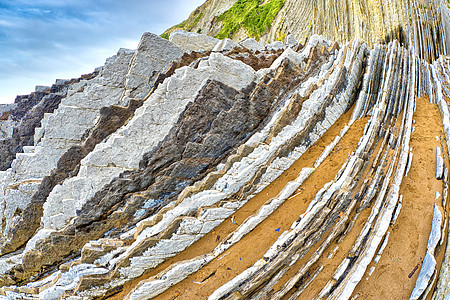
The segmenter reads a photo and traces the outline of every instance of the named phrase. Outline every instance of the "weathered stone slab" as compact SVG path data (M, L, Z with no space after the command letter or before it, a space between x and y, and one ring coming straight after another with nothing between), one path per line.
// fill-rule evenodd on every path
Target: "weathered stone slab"
M444 167L444 163L443 158L441 153L441 149L440 147L436 147L436 179L440 180L443 176Z
M240 45L252 51L262 51L266 48L263 46L253 38L248 38L244 40L239 42L239 46Z
M169 40L176 45L185 49L189 51L208 51L212 50L216 46L219 41L218 39L212 37L207 35L194 33L190 32L180 31L175 31L170 34Z
M420 297L426 289L429 283L431 278L435 272L436 266L436 261L434 257L431 253L427 251L424 259L422 265L419 275L417 279L416 284L411 294L409 299L412 300L420 299Z

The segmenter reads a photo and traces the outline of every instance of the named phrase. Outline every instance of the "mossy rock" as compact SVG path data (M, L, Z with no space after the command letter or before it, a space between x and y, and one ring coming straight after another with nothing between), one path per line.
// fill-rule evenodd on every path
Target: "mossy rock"
M219 25L222 25L220 30L214 37L221 39L228 38L232 39L235 34L242 28L246 30L248 36L252 37L258 40L262 37L261 36L270 30L273 21L283 6L284 6L285 0L273 0L267 1L262 5L260 0L237 0L232 7L220 15L214 18L213 22ZM168 39L171 32L176 30L195 31L198 33L202 33L202 28L195 29L205 13L203 13L204 6L201 6L192 13L188 19L172 27L162 34L161 37Z
M217 21L222 22L223 27L215 37L220 39L227 38L232 38L235 33L241 28L243 28L247 30L249 36L258 39L271 28L272 22L280 10L284 5L284 0L272 0L260 6L260 0L238 0L232 7L217 18Z

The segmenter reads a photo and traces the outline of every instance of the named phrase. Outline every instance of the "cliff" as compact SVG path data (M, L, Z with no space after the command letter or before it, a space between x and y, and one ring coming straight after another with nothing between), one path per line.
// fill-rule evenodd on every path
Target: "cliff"
M304 1L294 0L268 0L264 1L254 0L208 0L193 12L187 20L167 30L162 36L167 37L172 32L178 29L210 35L221 39L228 38L238 41L250 36L264 43L269 43L277 40L284 41L287 35L293 34L296 39L303 43L313 34L319 34L330 40L342 43L355 38L361 39L370 44L385 43L396 39L405 47L414 46L420 57L430 61L437 58L442 54L450 53L448 21L441 18L449 19L448 1L441 0L433 1L416 0L412 1L335 0L329 1L308 0Z
M145 32L136 50L121 49L92 74L71 80L59 80L51 87L38 87L32 95L18 97L15 104L0 106L1 156L5 165L0 173L0 299L354 299L358 297L365 299L445 299L450 293L450 251L447 226L450 134L450 58L441 54L448 40L430 40L430 35L408 31L408 39L376 41L374 32L366 31L365 40L342 35L339 43L315 34L299 43L294 34L265 45L252 38L237 39L241 24L232 40L179 30L170 34L170 40ZM449 14L443 1L418 10L440 24L432 29L445 37ZM199 27L206 13L214 22L213 11L234 11L236 2L209 1L193 14ZM287 0L275 15L276 2L260 10L277 19L280 13L296 13ZM256 11L272 2L251 4ZM420 31L431 28L422 18ZM276 20L268 30L259 39L268 38ZM355 36L357 27L348 25Z

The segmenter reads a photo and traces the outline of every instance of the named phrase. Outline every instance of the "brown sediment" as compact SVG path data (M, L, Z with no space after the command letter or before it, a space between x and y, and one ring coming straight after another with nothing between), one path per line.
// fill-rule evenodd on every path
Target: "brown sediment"
M182 186L178 184L175 190L165 188L154 190L152 185L156 177L164 174L152 174L146 165L147 154L142 161L141 170L125 172L107 185L77 211L78 216L66 227L60 231L51 233L52 238L47 238L40 243L37 250L25 253L22 264L16 268L21 272L14 272L13 278L18 275L25 280L32 274L38 272L44 264L52 266L63 257L75 249L81 248L87 241L100 238L102 234L112 229L130 225L128 218L134 218L134 213L143 203L143 197L139 195L135 198L133 193L145 191L147 198L158 199L162 202L151 210L146 210L147 216L155 212L173 197L177 197ZM317 60L317 64L311 65L310 69L303 71L285 58L277 70L266 75L256 88L250 85L245 89L254 89L250 101L254 106L242 106L241 113L250 109L249 114L242 119L256 118L254 122L247 123L256 131L258 126L263 126L265 118L269 112L267 106L272 101L268 99L282 99L295 86L309 75L317 71L321 59ZM221 128L225 126L226 130L219 130L220 134L225 134L229 130L239 132L243 129L235 130L240 123L230 126L230 119L216 124ZM110 280L110 276L115 276L117 269L126 266L129 262L128 258L122 258L114 270L102 276L105 281ZM275 109L280 102L271 105L270 109ZM198 181L200 177L192 178L188 180ZM171 192L161 197L167 189ZM154 191L160 195L150 196ZM205 169L201 169L202 174L206 174ZM127 211L126 215L118 211ZM115 235L118 231L110 231ZM228 113L238 113L233 110ZM242 103L236 102L239 107ZM140 219L135 219L136 223ZM42 253L52 253L47 255ZM283 148L287 150L288 146Z
M9 117L11 113L11 111L7 111L3 113L0 117L0 121L4 121L8 120Z
M437 203L442 212L441 198L435 199L435 192L442 194L442 181L435 179L435 148L442 145L446 166L448 166L447 151L443 138L442 123L437 107L429 102L428 97L417 99L417 109L414 115L415 122L410 144L414 154L410 172L403 180L400 191L403 196L403 206L397 222L389 229L390 234L388 244L378 263L373 262L369 265L363 278L353 293L364 299L401 299L408 298L415 285L425 253L431 226L434 204ZM351 129L329 157L311 176L302 186L301 193L288 200L276 211L237 244L197 272L159 296L157 299L205 299L216 289L230 280L255 263L278 237L274 230L281 227L280 233L288 228L297 215L301 213L323 184L331 180L333 175L344 162L352 145L356 146L358 139L362 136L363 120L359 120ZM329 254L338 245L338 249L330 259L324 255L311 269L323 265L323 270L301 296L301 299L312 299L323 288L338 266L347 255L369 214L371 209L365 209L361 213L354 227L339 244L332 243L325 253ZM336 123L329 132L287 171L234 215L238 224L258 209L263 202L278 193L290 179L286 179L314 160L313 148L318 146L333 135L332 131L339 128L340 124ZM228 234L222 227L233 227L228 219L217 230L194 245L198 251L193 255L192 250L188 249L191 255L187 259L206 252ZM316 244L303 259L299 260L274 287L275 291L302 266L320 244ZM438 246L437 263L439 267L443 259L444 252ZM152 277L167 266L162 266L145 277ZM373 274L369 277L369 270L375 267ZM204 248L209 240L209 249Z
M317 192L324 184L332 179L352 150L354 150L361 135L366 120L361 120L355 123L330 156L311 176L300 189L299 194L289 199L276 211L237 244L203 268L158 297L160 299L167 299L177 295L178 299L192 298L199 299L205 298L216 289L250 266L259 259L276 240L283 231L288 229L291 225L306 208ZM175 262L192 258L205 253L211 250L249 216L253 214L268 200L277 195L288 182L295 179L302 168L312 166L325 147L335 138L350 119L351 111L349 111L336 122L327 133L284 173L276 180L233 215L236 224L232 224L231 217L212 232L174 258L171 259L154 270L125 286L123 292L113 299L119 299L125 295L139 282L155 275ZM202 282L203 284L196 284L192 281ZM274 230L280 228L279 232ZM207 280L203 279L210 276Z
M348 220L354 221L353 227L349 228L343 233L337 236L335 240L326 248L323 255L311 266L310 270L314 270L318 267L323 266L322 270L304 290L302 294L300 295L301 299L315 299L320 293L340 265L348 256L358 236L362 230L371 212L370 207L362 210L358 215L354 209L350 214ZM389 163L381 164L378 155L383 156L383 152L388 151L388 162L392 160L394 150L385 148L385 146L380 138L374 147L372 154L368 159L367 166L371 166L362 171L362 175L353 191L352 197L356 197L364 188L368 184L366 180L369 182L373 179L376 168L383 168L386 174ZM322 244L330 233L332 228L323 234L323 238L314 245L303 258L299 259L279 281L274 287L275 292L279 289L305 265L313 256L315 252ZM391 131L397 134L401 119L397 119L396 125L392 126ZM314 271L309 271L299 281L298 285L302 284L302 280L307 280L309 274ZM285 295L282 299L288 299L295 291L294 287L290 292ZM378 162L374 161L378 156ZM375 169L372 165L378 165ZM391 126L385 126L386 129Z
M396 222L389 230L390 234L388 244L379 261L376 265L373 261L369 266L360 283L356 288L353 295L358 295L362 299L408 299L415 285L420 269L422 261L425 256L428 239L431 227L434 203L438 204L442 212L441 197L435 201L435 194L437 190L442 196L442 181L435 179L436 154L435 149L442 144L436 137L443 138L442 122L436 105L429 103L428 97L417 98L417 108L414 114L415 124L415 130L412 134L410 144L413 150L413 157L410 171L403 181L399 192L403 197L402 209ZM441 265L444 253L441 248L437 257L437 266ZM372 275L368 277L368 272L373 265L375 269ZM444 165L448 166L447 154ZM447 153L445 147L443 152ZM432 297L430 292L428 298Z
M226 56L233 58L233 59L241 61L246 64L252 67L256 71L265 68L269 68L272 64L282 53L284 49L277 50L272 52L271 54L267 53L261 54L263 53L255 53L245 48L239 48L237 47L226 53Z
M361 231L370 213L370 209L365 209L358 217L352 230L348 232L344 239L339 244L335 241L330 245L323 255L311 268L312 271L318 266L323 265L323 269L310 285L305 290L301 295L301 299L312 299L319 294L322 289L333 275L335 271L340 264L348 255L348 251L350 250L358 235ZM309 260L317 248L321 245L322 239L314 245L305 257L299 260L274 287L274 290L278 290L290 277L294 276L299 269ZM282 299L288 299L293 290ZM328 254L332 254L332 257L328 258ZM326 236L329 232L329 231L323 235ZM352 214L349 219L354 216ZM338 247L336 251L333 250Z

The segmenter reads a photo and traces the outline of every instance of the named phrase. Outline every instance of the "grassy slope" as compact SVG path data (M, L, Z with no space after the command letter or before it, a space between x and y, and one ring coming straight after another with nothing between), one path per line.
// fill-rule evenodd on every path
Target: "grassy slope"
M223 27L219 33L215 37L222 39L225 38L232 38L233 36L241 27L247 30L249 36L259 39L264 33L270 29L272 22L284 4L284 0L272 0L263 5L259 5L259 0L238 0L230 9L218 17L218 21L223 22Z
M172 27L167 30L162 34L161 33L161 37L168 39L171 32L178 30L192 31L192 30L198 23L203 16L203 11L207 6L207 2L192 12L188 18L188 19Z
M231 8L213 20L213 22L220 22L223 26L219 33L215 37L220 39L227 38L232 38L235 33L241 28L245 28L249 36L258 39L269 30L274 19L284 4L285 0L271 0L261 6L260 0L238 0ZM206 3L191 14L188 19L179 24L174 26L166 31L161 36L168 39L170 33L178 29L189 31L193 30L203 16L203 10L207 8ZM201 32L200 28L197 32Z

